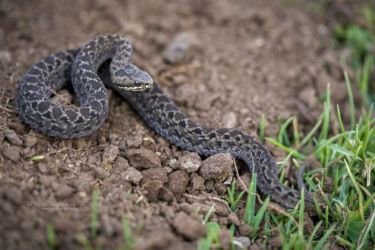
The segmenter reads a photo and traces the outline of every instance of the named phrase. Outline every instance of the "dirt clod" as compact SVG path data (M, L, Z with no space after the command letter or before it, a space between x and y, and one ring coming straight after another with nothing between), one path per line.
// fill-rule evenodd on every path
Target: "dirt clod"
M201 168L200 169L200 173L204 179L208 180L212 179L213 180L223 181L229 178L233 174L232 169L233 165L233 161L231 155L226 153L220 153L222 154L217 154L209 157L205 160L204 160Z
M154 153L154 152L148 149L144 148L139 148L141 149L129 149L127 152L127 157L130 163L130 165L138 169L143 169L156 168L161 167L161 164L159 156Z
M199 238L206 234L207 230L207 227L199 222L193 219L184 213L183 212L179 212L175 217L173 221L173 226L179 234L180 234L184 237L189 240L194 240Z
M177 164L177 166L181 169L186 171L189 173L191 173L197 171L201 165L201 160L200 156L196 153L188 152L190 153L187 153L178 159Z
M183 170L179 170L172 172L168 177L168 186L172 193L176 196L181 196L185 191L187 187L189 180L189 176L187 172Z
M132 183L133 184L138 185L140 181L141 181L143 177L140 171L139 171L135 168L134 167L130 167L122 173L121 174L121 178Z
M16 146L22 146L22 141L15 131L13 130L9 130L5 132L5 138L12 144Z
M12 145L8 146L3 146L2 153L4 157L14 162L18 162L20 159L21 154L21 150L20 148L16 146L11 146Z

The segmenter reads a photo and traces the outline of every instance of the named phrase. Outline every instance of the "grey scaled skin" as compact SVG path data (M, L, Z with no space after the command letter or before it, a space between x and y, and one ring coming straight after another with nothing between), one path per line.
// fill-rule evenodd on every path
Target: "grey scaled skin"
M196 152L204 156L226 152L246 163L250 171L256 171L258 178L257 186L262 193L269 196L275 202L286 208L294 208L301 198L300 191L295 190L281 184L278 179L278 170L274 159L270 153L265 147L250 136L238 130L222 128L215 129L202 126L192 121L181 112L170 98L164 94L157 84L153 82L149 74L141 70L130 62L132 51L130 43L124 38L117 35L103 35L94 39L78 50L69 50L54 54L38 62L26 73L17 89L17 108L23 120L33 128L47 135L64 138L75 138L89 135L98 129L104 121L108 113L108 105L107 92L102 78L107 86L115 90L133 107L146 123L165 139L182 149ZM51 95L57 90L63 87L70 79L81 106L68 107L54 104L50 101ZM103 72L101 79L98 75L98 69L101 64L111 58L110 68ZM305 205L310 211L313 207L312 196L306 191L305 196Z

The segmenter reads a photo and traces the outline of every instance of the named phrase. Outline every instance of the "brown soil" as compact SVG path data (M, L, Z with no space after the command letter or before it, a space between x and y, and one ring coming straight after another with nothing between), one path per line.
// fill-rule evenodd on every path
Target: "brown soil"
M198 155L179 150L162 139L146 126L124 100L110 92L110 113L103 127L91 136L77 140L54 139L35 132L22 122L17 114L14 100L15 88L20 78L33 63L52 52L79 46L98 34L113 32L125 35L133 42L135 63L152 74L162 87L193 120L212 127L233 126L256 135L260 118L265 114L268 135L275 135L280 122L295 115L306 128L310 127L322 108L321 98L330 82L334 102L343 102L346 94L336 53L330 48L331 36L328 28L302 6L297 6L275 1L256 0L252 1L107 1L95 0L38 1L4 0L0 2L0 172L0 249L47 249L47 225L54 225L59 249L70 249L82 247L78 237L83 234L90 239L90 229L92 194L94 190L99 190L99 218L98 235L94 243L105 249L114 249L124 244L122 218L128 217L137 249L195 249L198 240L208 230L200 223L210 207L216 205L211 220L223 225L232 224L239 226L236 236L245 235L251 230L242 223L243 203L236 214L230 212L224 198L227 184L234 174L231 160L225 154L202 160ZM177 64L167 64L163 59L163 51L180 32L194 40L194 49L188 51L183 61ZM279 159L286 155L267 145ZM228 237L228 231L222 231L223 245ZM245 168L240 173L249 179ZM33 156L44 156L39 159L29 160ZM276 234L275 242L281 241Z

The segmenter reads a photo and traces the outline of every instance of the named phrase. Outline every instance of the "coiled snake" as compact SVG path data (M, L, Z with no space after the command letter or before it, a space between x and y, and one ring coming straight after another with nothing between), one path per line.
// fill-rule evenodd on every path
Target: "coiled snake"
M258 177L257 186L262 193L270 196L271 200L287 208L293 208L300 199L300 192L283 185L278 181L278 170L274 159L264 146L248 135L238 130L222 128L214 129L201 126L188 118L179 110L171 99L167 97L147 73L130 63L132 52L131 44L123 37L113 34L100 36L90 41L80 49L63 51L49 56L33 65L29 71L25 74L16 91L16 99L18 111L23 120L34 129L51 136L66 138L76 138L91 134L100 127L106 118L108 111L108 102L106 89L97 72L100 65L105 61L111 59L110 70L110 80L105 84L119 93L134 108L147 124L163 137L180 148L196 152L201 155L206 156L219 153L228 152L234 157L243 160L252 172L254 169ZM81 106L65 106L52 103L50 99L54 92L65 85L70 79ZM307 206L312 206L312 200L310 196L306 195L305 200Z

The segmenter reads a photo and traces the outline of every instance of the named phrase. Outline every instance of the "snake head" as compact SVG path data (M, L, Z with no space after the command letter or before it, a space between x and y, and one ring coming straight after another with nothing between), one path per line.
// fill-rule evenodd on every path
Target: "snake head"
M128 64L124 67L119 69L111 69L112 81L115 86L121 89L128 91L144 91L153 87L153 80L151 76L146 72L140 69L133 64Z

